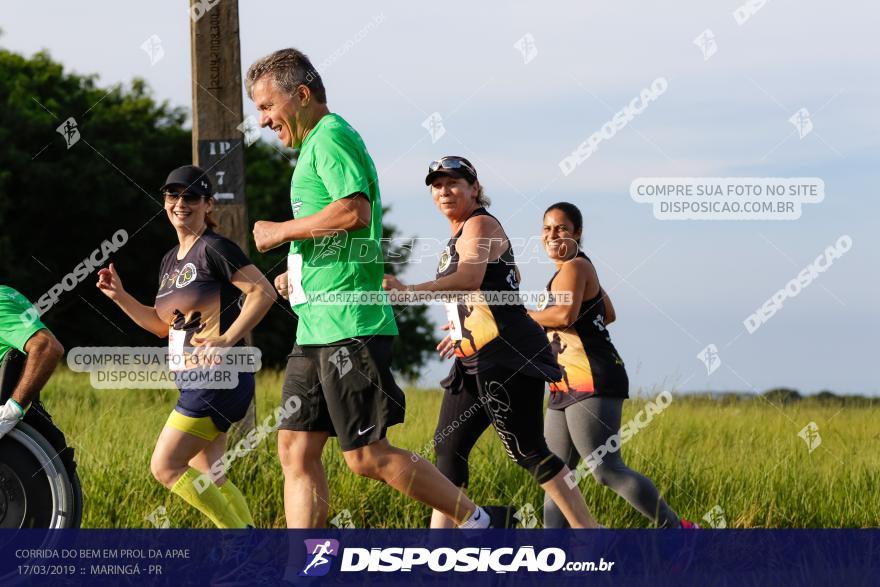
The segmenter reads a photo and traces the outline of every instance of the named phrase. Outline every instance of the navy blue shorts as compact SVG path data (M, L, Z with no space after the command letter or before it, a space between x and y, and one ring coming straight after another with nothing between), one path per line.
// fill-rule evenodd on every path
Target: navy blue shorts
M242 372L238 374L238 385L232 389L181 389L180 397L174 409L184 415L195 418L210 417L217 429L224 433L228 431L232 424L242 419L246 414L255 392L255 378L253 373Z

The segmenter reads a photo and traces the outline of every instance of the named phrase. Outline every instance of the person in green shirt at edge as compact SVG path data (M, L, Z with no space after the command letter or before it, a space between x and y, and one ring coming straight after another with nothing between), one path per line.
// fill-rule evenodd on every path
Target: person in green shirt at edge
M31 403L35 400L55 369L64 352L64 348L49 330L39 319L39 314L30 302L20 293L11 287L0 284L0 364L13 348L27 355L20 378L10 397L0 408L0 438L2 438L22 420Z
M281 424L278 437L279 456L284 474L284 501L288 528L324 527L328 515L329 489L321 460L322 450L330 435L337 437L346 463L354 473L380 481L442 513L462 528L507 527L514 524L511 507L477 506L429 462L409 451L392 446L385 436L388 428L404 420L405 398L390 372L392 337L398 333L393 313L388 303L316 303L321 293L350 293L381 292L384 266L380 243L382 232L382 209L375 166L360 136L343 118L329 110L322 78L304 53L292 48L279 50L253 63L246 74L246 88L260 115L260 126L273 129L284 146L301 149L291 183L292 220L281 222L257 221L253 230L256 247L261 253L290 242L287 272L275 278L276 290L289 300L298 318L296 341L287 361L282 402L295 395L302 400L301 408Z

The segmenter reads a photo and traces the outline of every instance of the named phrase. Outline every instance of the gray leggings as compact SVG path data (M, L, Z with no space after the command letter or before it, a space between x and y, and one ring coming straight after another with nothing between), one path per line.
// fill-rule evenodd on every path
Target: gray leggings
M581 459L589 455L598 447L606 443L609 437L618 432L620 427L623 398L591 397L573 404L563 410L547 409L544 431L549 449L562 459L573 472ZM614 452L609 451L591 474L600 485L609 487L660 528L676 528L680 525L678 517L660 496L654 484L646 477L628 468L623 461L619 450ZM545 528L565 528L569 527L562 513L552 500L545 498L544 511Z

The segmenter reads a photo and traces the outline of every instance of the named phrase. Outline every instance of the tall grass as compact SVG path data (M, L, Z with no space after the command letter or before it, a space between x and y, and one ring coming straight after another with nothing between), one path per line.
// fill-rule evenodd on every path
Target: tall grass
M672 508L682 516L699 521L715 505L722 507L728 527L875 527L880 519L878 418L880 407L841 407L808 400L777 407L760 398L717 400L676 396L674 403L621 449L627 464L652 479ZM94 390L85 375L59 369L44 391L43 400L75 450L85 497L84 527L151 527L145 516L165 505L172 527L211 527L207 519L156 483L148 470L152 447L177 397L177 391ZM335 440L330 440L323 455L331 492L330 518L347 509L356 527L395 528L427 527L430 509L375 481L357 477L348 471ZM530 476L509 460L491 429L484 434L472 453L470 496L479 504L533 504L540 520L543 495ZM235 461L229 476L246 495L259 527L284 527L281 473L273 434L245 457ZM441 398L440 392L408 389L406 422L389 430L391 443L432 458L431 443ZM588 475L580 484L590 507L600 522L611 527L649 527L650 523L613 492ZM269 371L258 375L257 396L258 420L268 416L280 403L281 373ZM798 433L810 421L817 423L822 442L811 454ZM645 404L641 399L625 403L624 422Z

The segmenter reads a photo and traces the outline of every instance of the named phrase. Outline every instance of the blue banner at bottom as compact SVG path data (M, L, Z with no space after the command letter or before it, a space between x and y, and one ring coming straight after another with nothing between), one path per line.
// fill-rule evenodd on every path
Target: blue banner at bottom
M771 585L871 585L880 583L875 576L880 567L880 530L496 530L474 531L448 530L178 530L0 530L0 585L203 584L209 585L390 584L553 584L664 585L697 584Z

